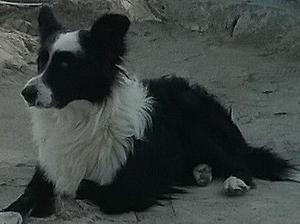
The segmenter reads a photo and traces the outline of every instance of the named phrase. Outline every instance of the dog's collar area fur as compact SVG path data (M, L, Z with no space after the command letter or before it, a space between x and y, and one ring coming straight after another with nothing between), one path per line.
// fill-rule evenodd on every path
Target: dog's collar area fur
M83 178L92 180L102 185L110 183L113 179L118 169L125 164L128 154L133 151L132 139L143 139L145 130L151 123L151 118L150 113L152 109L153 98L147 96L147 90L139 81L134 78L129 78L120 72L120 77L113 87L111 95L102 103L98 105L89 102L85 100L77 100L70 103L65 107L61 109L32 109L33 133L34 138L39 150L39 161L40 165L45 171L48 178L54 183L58 192L63 194L74 195L79 184Z

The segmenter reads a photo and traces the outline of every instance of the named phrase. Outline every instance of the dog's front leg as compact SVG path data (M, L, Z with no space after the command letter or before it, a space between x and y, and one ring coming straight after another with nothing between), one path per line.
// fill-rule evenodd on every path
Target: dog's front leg
M41 168L37 167L33 176L30 182L27 186L23 194L14 202L6 208L5 207L4 211L11 211L20 213L24 217L30 215L36 217L45 217L49 216L54 213L55 209L55 204L54 185L46 178L44 173Z

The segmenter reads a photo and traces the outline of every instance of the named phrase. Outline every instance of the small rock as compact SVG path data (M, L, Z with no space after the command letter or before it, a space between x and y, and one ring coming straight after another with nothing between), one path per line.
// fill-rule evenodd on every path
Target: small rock
M276 116L284 116L288 114L285 112L277 112L273 114Z
M22 218L20 214L15 212L0 212L0 224L22 224L23 222Z
M265 94L270 94L274 92L273 90L266 90L261 93Z
M193 32L203 32L200 30L200 26L196 23L182 23L181 25L186 29L188 29L192 31Z
M151 35L151 32L147 31L144 33L145 38L146 37L148 36Z
M200 28L198 24L193 24L193 26L192 24L190 28L191 30L191 31L195 32L199 32L200 30Z

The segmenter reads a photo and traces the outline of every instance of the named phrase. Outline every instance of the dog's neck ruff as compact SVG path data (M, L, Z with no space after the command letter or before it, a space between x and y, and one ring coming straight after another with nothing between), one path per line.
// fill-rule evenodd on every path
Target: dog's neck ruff
M147 89L139 82L135 79L131 79L123 75L113 87L111 95L101 105L97 105L84 100L78 100L72 102L62 109L32 109L33 135L39 151L39 160L40 166L44 169L49 180L55 184L57 192L74 196L81 180L86 179L92 180L102 185L110 183L115 176L119 168L126 163L128 154L132 152L133 148L133 138L138 139L143 139L145 130L151 123L152 98L147 96Z

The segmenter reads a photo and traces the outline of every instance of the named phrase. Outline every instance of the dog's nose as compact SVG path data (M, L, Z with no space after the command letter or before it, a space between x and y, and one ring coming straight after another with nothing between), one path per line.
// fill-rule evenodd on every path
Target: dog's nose
M33 104L34 106L37 97L38 91L36 87L32 85L33 86L28 86L22 90L21 94L28 103L28 104L32 106Z

